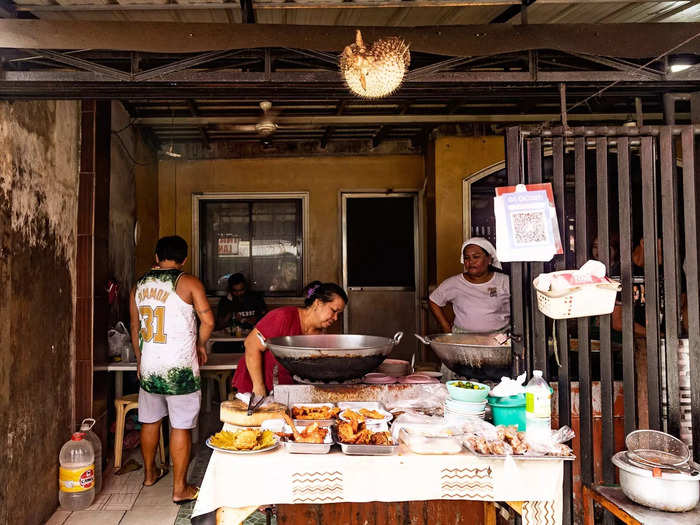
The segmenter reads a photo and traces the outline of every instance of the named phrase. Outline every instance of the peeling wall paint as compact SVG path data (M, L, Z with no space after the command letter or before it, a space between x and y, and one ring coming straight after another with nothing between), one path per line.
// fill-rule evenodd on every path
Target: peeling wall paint
M72 425L72 363L75 351L74 318L76 263L75 259L79 150L79 106L77 102L61 101L36 101L32 102L0 102L0 430L0 448L3 452L0 464L0 523L42 523L50 516L57 506L58 451L70 434Z
M129 292L134 280L134 250L133 231L136 213L136 202L134 176L134 170L139 140L138 134L134 128L129 126L130 116L119 102L113 100L111 113L112 117L111 128L110 156L109 253L109 275L120 283L119 308L112 306L109 322L111 327L119 320L126 321L128 316L128 302Z

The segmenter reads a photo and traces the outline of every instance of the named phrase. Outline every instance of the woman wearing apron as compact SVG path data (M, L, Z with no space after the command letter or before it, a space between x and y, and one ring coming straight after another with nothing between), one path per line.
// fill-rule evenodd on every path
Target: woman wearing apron
M444 333L489 333L508 330L510 323L510 292L508 276L501 271L501 265L496 256L496 250L488 240L478 237L473 237L462 244L460 261L464 266L464 272L448 278L439 285L429 297L430 308ZM451 327L446 315L445 306L450 302L455 315L454 323ZM443 365L442 370L444 379L454 379L454 374Z

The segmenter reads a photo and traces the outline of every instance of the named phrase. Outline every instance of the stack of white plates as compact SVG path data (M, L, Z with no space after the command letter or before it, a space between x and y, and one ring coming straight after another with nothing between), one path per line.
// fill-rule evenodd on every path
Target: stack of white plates
M385 359L375 372L385 374L389 376L398 377L404 376L410 374L410 364L408 361L395 359Z
M486 401L480 402L468 402L460 401L449 398L445 401L444 410L444 418L451 423L457 423L468 417L477 417L484 419L485 417Z

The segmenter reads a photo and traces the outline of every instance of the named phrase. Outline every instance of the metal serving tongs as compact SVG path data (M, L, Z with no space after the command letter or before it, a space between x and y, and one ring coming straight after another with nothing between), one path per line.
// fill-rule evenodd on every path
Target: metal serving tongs
M256 398L255 393L251 392L247 412L247 416L251 416L257 408L261 405L264 400L266 396L261 396L256 402Z

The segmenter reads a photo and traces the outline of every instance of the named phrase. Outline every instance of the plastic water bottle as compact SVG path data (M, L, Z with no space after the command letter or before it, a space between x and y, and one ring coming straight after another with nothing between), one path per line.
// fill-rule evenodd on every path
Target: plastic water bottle
M94 453L95 473L95 495L97 495L101 492L102 486L102 448L100 439L92 430L95 424L95 420L91 418L86 418L81 422L80 432L85 434L88 441L92 444Z
M526 403L526 430L527 438L537 441L545 441L551 438L551 390L548 384L542 376L542 371L534 369L532 378L528 383L525 389Z
M93 503L95 496L95 476L94 453L92 446L83 433L76 432L72 435L71 440L65 443L61 449L59 456L60 467L59 472L59 502L61 507L66 510L73 511L87 508Z

